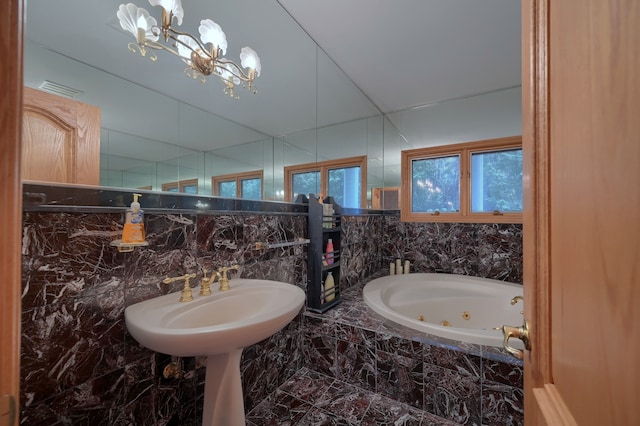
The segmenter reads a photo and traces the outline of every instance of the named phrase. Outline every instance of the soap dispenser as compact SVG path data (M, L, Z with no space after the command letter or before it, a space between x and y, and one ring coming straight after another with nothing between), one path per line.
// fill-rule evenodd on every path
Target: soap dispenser
M144 226L143 217L144 219L144 211L140 208L140 204L138 200L142 195L140 194L133 194L133 201L127 210L126 215L122 238L123 243L141 243L145 241Z

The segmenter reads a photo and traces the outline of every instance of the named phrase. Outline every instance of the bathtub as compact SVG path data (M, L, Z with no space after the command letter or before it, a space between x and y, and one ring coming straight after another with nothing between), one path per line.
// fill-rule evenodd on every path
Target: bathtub
M523 303L521 299L514 305L510 304L513 297L523 295L521 285L496 280L458 275L427 273L408 274L387 276L375 279L366 284L363 290L363 297L366 304L377 313L394 322L411 328L417 331L462 342L499 347L503 346L502 331L493 329L503 325L519 326L523 324ZM517 348L522 348L521 341L511 338L510 345Z

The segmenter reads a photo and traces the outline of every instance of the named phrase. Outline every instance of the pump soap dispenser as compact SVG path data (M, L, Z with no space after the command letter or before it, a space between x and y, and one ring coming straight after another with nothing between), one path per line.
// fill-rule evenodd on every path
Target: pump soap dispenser
M143 217L144 219L144 213L140 206L138 199L143 195L139 194L133 194L134 199L130 206L127 210L126 215L122 238L122 242L127 243L142 243L145 241L144 226Z

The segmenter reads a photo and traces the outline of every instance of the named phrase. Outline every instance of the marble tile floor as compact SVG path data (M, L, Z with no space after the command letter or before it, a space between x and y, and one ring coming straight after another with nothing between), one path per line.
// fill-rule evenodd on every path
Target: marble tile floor
M313 371L303 368L246 415L246 426L305 426L338 425L350 426L361 425L380 426L384 425L405 426L454 426L458 424L388 398L340 381Z

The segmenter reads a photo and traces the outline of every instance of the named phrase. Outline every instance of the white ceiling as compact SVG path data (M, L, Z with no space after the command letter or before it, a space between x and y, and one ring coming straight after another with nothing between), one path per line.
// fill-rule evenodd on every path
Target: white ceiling
M480 94L521 84L521 9L519 0L325 0L319 1L277 0L382 112L386 113L446 100Z
M227 57L236 58L242 46L250 45L262 58L262 74L257 81L258 95L241 92L239 102L223 95L221 84L213 79L203 85L184 76L178 59L161 52L155 64L127 51L127 43L133 39L119 28L115 14L121 0L30 0L27 4L26 37L28 44L41 47L182 101L200 110L213 113L266 135L279 136L315 127L370 116L379 110L386 113L521 85L520 2L516 0L220 0L183 0L185 16L181 30L196 33L199 19L210 17L223 26L229 43ZM25 84L35 86L46 78L84 91L88 103L94 96L109 97L108 83L84 80L72 72L33 58L25 61ZM144 122L153 121L154 111L163 106L157 103L139 108ZM117 118L117 110L112 118L103 116L103 121L133 121L131 116ZM142 0L137 3L159 18L159 11ZM316 60L326 55L338 65ZM123 97L130 91L109 95ZM322 49L316 51L314 40ZM164 136L172 129L163 129ZM153 125L162 128L162 122Z

